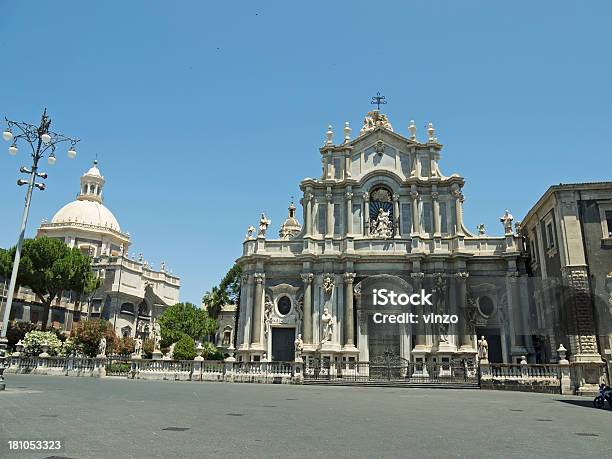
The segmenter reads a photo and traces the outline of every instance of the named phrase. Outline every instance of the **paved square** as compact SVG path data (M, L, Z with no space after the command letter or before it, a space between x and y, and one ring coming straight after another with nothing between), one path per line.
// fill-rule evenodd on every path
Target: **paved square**
M591 399L568 396L492 391L337 387L148 381L15 375L7 376L8 390L1 395L0 457L43 458L53 456L73 458L114 458L294 457L612 457L612 410L591 409ZM61 439L66 448L61 452L23 453L8 452L7 443L11 439Z

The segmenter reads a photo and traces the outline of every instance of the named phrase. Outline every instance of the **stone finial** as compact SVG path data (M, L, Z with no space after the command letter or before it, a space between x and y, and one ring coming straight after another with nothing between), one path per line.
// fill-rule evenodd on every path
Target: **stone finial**
M476 226L479 235L485 235L485 225L481 223Z
M349 122L347 121L345 122L344 131L344 142L346 143L350 141L350 138L352 130L349 125Z
M560 344L559 348L557 350L559 360L558 363L561 364L569 364L569 362L566 358L566 354L567 350L563 345L564 344Z
M432 122L429 122L427 131L428 133L428 141L431 142L436 142L437 140L435 136L435 130Z
M414 120L410 120L409 126L408 127L410 134L410 139L412 140L416 140L416 131L417 129Z
M328 145L333 145L333 135L334 133L332 129L332 125L330 124L326 133L326 140L325 144Z
M527 365L526 356L522 355L521 358L520 364L523 365Z

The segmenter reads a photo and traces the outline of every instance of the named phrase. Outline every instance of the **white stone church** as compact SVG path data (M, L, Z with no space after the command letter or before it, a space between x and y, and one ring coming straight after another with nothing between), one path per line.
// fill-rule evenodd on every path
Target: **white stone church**
M524 355L533 362L533 349L528 330L529 309L525 255L520 238L513 227L513 217L506 211L501 218L504 236L488 236L481 225L474 235L463 224L464 178L457 174L445 175L440 164L442 147L430 122L425 139L418 139L415 124L411 122L405 135L395 132L388 118L377 109L367 113L358 136L351 140L351 129L346 122L340 142L334 142L334 133L330 125L323 146L319 149L322 162L322 177L302 179L303 227L296 221L294 206L277 239L269 237L267 218L262 214L258 230L250 226L239 262L243 271L236 358L243 361L294 360L294 341L302 334L304 359L319 358L334 362L372 361L384 354L393 355L412 363L445 362L458 358L473 359L477 351L477 337L486 336L489 347L489 359L493 362L519 362ZM458 314L458 324L376 324L371 317L377 312L392 313L406 312L403 306L373 306L371 290L381 288L408 293L424 290L433 293L433 306L417 307L414 313Z

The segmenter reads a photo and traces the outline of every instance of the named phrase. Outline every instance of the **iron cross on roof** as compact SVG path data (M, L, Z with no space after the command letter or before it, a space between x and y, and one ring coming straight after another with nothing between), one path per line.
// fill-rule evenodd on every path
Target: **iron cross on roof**
M379 91L378 93L377 91L377 95L372 97L372 99L371 104L376 105L377 105L377 110L380 110L380 105L383 105L387 103L385 99L385 96L381 96Z

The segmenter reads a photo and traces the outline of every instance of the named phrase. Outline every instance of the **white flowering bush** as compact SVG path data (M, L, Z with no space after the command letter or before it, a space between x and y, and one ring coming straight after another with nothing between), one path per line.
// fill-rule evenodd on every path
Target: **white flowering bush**
M61 341L54 332L47 331L46 332L34 330L27 333L22 340L23 343L25 355L36 356L43 352L42 346L46 343L49 347L47 352L51 355L59 355L63 347Z

